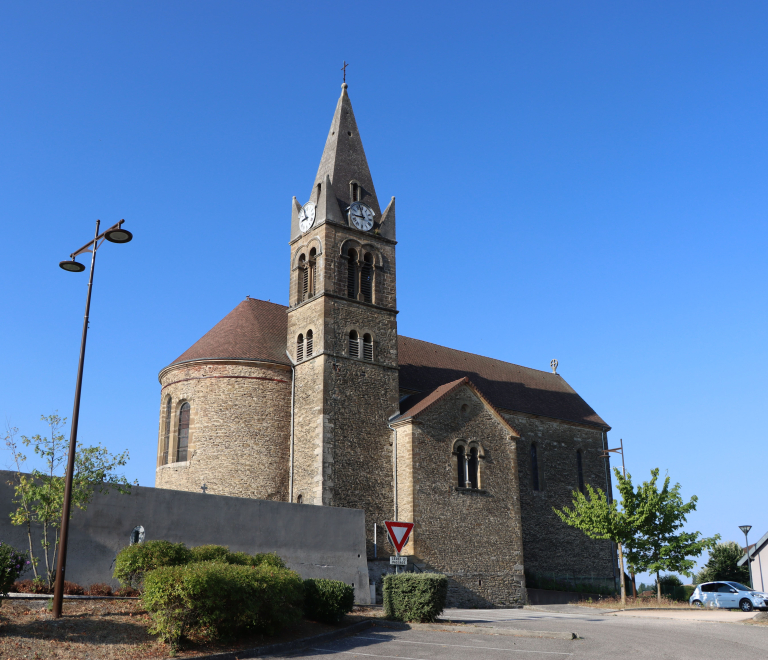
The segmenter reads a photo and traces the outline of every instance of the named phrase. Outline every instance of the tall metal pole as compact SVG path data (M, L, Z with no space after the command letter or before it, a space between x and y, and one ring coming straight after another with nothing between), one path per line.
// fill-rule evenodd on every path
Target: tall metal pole
M54 618L60 618L62 613L63 593L65 573L72 486L76 449L82 381L93 279L94 273L100 222L97 219L88 287L78 369L68 457L65 479L65 486L61 524L52 613Z
M750 550L748 540L748 529L745 533L746 550L747 556L747 562L749 570L750 583L750 587L754 590L754 583L752 573L750 557Z

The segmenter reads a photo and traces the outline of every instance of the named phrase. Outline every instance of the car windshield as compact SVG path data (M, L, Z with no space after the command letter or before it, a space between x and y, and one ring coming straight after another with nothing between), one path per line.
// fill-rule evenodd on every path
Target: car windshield
M737 589L737 590L742 591L752 591L753 589L742 584L735 582L729 582L729 584Z

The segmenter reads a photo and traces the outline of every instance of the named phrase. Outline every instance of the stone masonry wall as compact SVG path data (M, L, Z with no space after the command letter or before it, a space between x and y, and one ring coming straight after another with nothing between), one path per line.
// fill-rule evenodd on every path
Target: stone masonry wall
M414 555L414 561L445 574L450 578L449 605L466 607L521 606L525 601L522 528L519 501L516 443L509 429L496 418L470 388L464 386L423 412L415 423L406 423L398 428L398 505L400 519L414 521L413 541L404 548L404 554ZM453 448L457 440L479 442L482 448L479 489L460 488Z
M580 531L566 525L553 513L553 507L560 508L571 505L573 491L578 489L578 477L576 451L581 449L584 483L606 491L605 459L599 457L603 447L603 434L602 430L520 414L504 413L505 417L521 436L517 443L525 564L525 569L549 578L560 576L611 579L618 574L615 557L610 542L591 540ZM534 491L531 467L530 446L535 442L537 447L540 491Z
M288 496L288 479L290 426L291 371L285 367L256 362L230 361L226 362L196 362L178 365L163 371L161 375L162 388L156 487L199 492L204 483L208 493L244 497L285 501ZM179 409L185 401L190 403L190 419L188 461L175 462L177 444ZM164 439L166 406L169 395L172 401L172 430L168 464L161 465Z

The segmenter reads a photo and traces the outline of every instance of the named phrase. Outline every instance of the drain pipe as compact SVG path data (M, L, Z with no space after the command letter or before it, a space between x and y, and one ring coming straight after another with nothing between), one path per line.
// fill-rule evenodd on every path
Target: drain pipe
M295 395L295 370L296 364L286 349L286 354L291 364L292 377L291 400L290 438L290 458L289 462L290 466L289 470L289 502L293 502L294 480L294 417Z
M397 475L397 430L387 421L387 426L393 433L393 488L394 510L394 516L393 520L398 521L398 498Z

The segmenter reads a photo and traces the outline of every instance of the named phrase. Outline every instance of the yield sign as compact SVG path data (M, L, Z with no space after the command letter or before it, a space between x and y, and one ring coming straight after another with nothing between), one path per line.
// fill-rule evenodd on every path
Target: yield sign
M399 554L408 541L411 532L414 526L414 523L408 522L385 521L385 525L388 531L390 539Z

